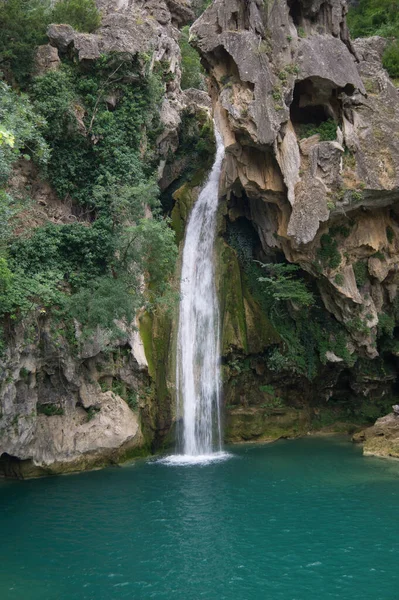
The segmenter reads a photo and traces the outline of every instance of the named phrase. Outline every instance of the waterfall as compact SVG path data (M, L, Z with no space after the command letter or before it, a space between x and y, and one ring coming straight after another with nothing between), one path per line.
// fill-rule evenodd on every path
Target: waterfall
M221 451L222 442L220 416L220 330L218 302L215 283L214 254L214 245L216 233L219 182L224 154L224 147L220 134L216 132L217 153L211 173L194 206L187 225L183 250L180 289L180 304L177 345L176 378L177 413L182 415L182 431L180 437L180 450L182 454L169 458L169 462L185 462L189 463L206 462L228 456Z

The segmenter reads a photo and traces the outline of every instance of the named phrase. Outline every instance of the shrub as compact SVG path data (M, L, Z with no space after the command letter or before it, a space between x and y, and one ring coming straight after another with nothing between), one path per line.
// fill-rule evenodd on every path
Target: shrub
M399 78L399 41L397 40L390 43L385 51L383 55L383 65L387 70L390 76L394 78Z
M75 29L82 32L91 32L100 26L101 16L95 4L94 0L59 0L54 7L51 16L52 20L56 23L65 23L71 25Z
M14 77L20 84L25 85L29 82L31 78L34 54L35 48L39 45L47 42L46 34L47 26L52 22L69 24L79 31L92 31L100 25L100 14L95 5L94 0L59 0L52 9L50 0L0 0L0 69L4 70L7 78L11 81Z
M357 285L360 287L364 286L367 283L368 279L368 268L366 262L359 261L354 264L353 265L353 270L354 272Z
M337 285L342 286L344 284L345 280L345 279L342 273L338 273L335 277L335 279L334 280Z
M53 404L43 404L37 406L37 414L42 414L47 416L62 415L64 414L64 409L61 407L57 405Z
M74 88L72 72L68 69L64 68L56 71L50 71L42 76L36 77L31 91L34 99L35 110L40 114L45 115L44 132L47 137L51 140L67 135L70 138L76 130L76 118L73 109L73 103L77 95Z
M395 320L392 316L385 313L379 313L378 330L378 337L385 335L389 338L393 338L395 325Z
M50 156L49 148L42 134L46 124L45 120L34 108L27 97L20 96L7 85L0 81L0 185L5 183L9 176L12 165L22 154L28 159L32 158L38 163L42 165L46 164Z
M360 0L356 4L352 5L348 17L348 24L353 37L366 37L374 35L379 35L386 37L397 35L399 20L399 0Z
M333 269L337 268L341 263L341 255L338 249L338 244L336 240L329 234L322 234L320 241L320 247L317 251L317 257L323 266Z
M328 119L328 120L318 125L313 123L303 124L299 126L299 134L300 138L307 138L313 135L318 134L320 137L320 141L332 141L336 140L337 132L337 123L332 119Z
M43 112L48 124L46 135L53 152L48 168L49 178L61 199L68 195L85 206L97 206L94 190L100 187L106 188L120 182L126 185L136 185L152 176L156 165L154 152L155 142L161 130L159 114L159 106L162 95L162 83L158 75L143 74L143 65L139 58L132 59L118 55L109 55L98 60L88 71L76 66L73 70L64 69L54 73L47 73L35 81L32 92L37 109ZM111 91L120 98L113 111L109 110L105 99ZM84 117L79 124L75 114L77 97L79 110ZM130 84L133 77L136 81L134 86ZM143 156L143 146L148 149Z
M50 0L0 0L0 69L5 71L6 78L10 80L15 78L20 84L24 84L30 79L32 68L35 47L46 42L46 28L51 19Z
M355 37L366 37L376 35L394 39L387 47L383 56L383 64L391 77L399 77L399 0L361 0L350 8L348 16L348 23L351 33Z
M204 71L201 65L199 54L197 52L189 43L189 27L187 26L182 28L179 41L182 60L182 74L181 85L182 89L194 88L205 89L205 80Z
M261 267L266 269L269 273L269 277L260 277L259 282L267 284L265 287L265 292L270 295L277 302L289 300L302 306L311 306L314 302L314 296L307 288L306 284L300 277L295 278L294 274L299 271L299 267L292 264L262 264Z

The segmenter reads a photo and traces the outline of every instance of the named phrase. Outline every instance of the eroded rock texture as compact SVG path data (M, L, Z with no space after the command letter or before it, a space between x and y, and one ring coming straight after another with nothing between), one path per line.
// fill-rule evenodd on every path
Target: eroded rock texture
M21 477L72 471L108 464L142 451L145 442L150 442L151 436L145 440L145 427L150 425L150 419L142 417L148 409L148 400L144 391L150 384L137 332L132 332L126 342L110 351L101 331L89 342L84 343L79 350L69 341L67 331L55 329L55 325L48 322L45 316L40 316L36 324L27 322L18 327L8 348L6 366L7 378L3 384L0 423L0 474Z
M116 462L134 454L148 452L160 443L168 433L172 423L170 398L162 395L163 373L153 362L160 361L157 343L161 336L162 358L168 352L167 334L157 334L158 324L145 328L146 352L137 329L130 330L119 340L111 342L102 330L89 340L83 341L76 322L76 331L67 331L65 324L51 320L44 310L15 327L10 321L6 333L7 350L0 363L1 398L0 403L0 475L23 477L81 470ZM51 25L48 30L49 44L39 47L36 56L36 74L59 68L63 57L88 63L99 58L103 54L115 52L141 57L147 68L156 68L158 63L167 71L161 115L163 130L156 143L160 163L159 174L161 186L166 187L179 177L185 164L165 164L179 147L179 131L184 110L193 116L199 104L201 112L209 114L209 97L203 92L181 92L181 61L178 28L195 18L187 0L97 0L103 17L100 28L93 34L78 33L70 25ZM32 201L16 220L16 233L47 223L71 223L87 219L82 210L67 199L60 200L47 182L43 181L33 165L22 159L17 165L9 182L9 188L15 198L23 197L29 188ZM87 135L82 115L83 108L76 104L73 109L81 135ZM107 100L111 110L119 100L111 95Z
M397 201L399 197L399 117L398 93L379 62L385 43L380 37L350 42L345 18L347 9L345 0L307 1L216 0L191 27L192 43L196 46L210 75L215 112L227 149L223 191L232 206L241 205L241 214L253 222L266 254L272 249L283 252L288 261L297 263L317 280L326 309L348 328L355 349L363 356L377 357L376 338L379 315L390 307L396 296L398 248ZM364 278L355 277L354 266L360 263L364 272ZM233 219L240 215L236 208Z
M399 459L399 416L392 413L377 420L374 426L363 431L354 436L354 441L364 443L363 450L365 455L377 456L385 458L394 458Z
M54 24L49 26L48 31L49 45L39 47L37 58L37 71L42 72L44 68L56 68L57 63L53 51L61 55L69 54L83 62L97 60L102 54L115 53L122 53L134 56L138 54L150 58L151 62L150 68L159 63L168 65L168 80L161 112L161 119L164 129L158 143L158 150L163 159L160 166L160 176L165 165L168 153L175 152L179 144L178 133L182 113L190 104L180 87L181 77L181 57L179 45L179 28L193 20L194 16L188 0L98 0L97 3L102 15L101 25L95 33L81 33L74 30L70 25Z

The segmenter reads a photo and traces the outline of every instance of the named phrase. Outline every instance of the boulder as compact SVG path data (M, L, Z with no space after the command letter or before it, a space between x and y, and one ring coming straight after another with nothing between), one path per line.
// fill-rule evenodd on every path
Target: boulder
M354 441L363 443L363 454L371 456L399 458L399 418L398 414L392 413L377 420L373 426L359 433L354 436Z

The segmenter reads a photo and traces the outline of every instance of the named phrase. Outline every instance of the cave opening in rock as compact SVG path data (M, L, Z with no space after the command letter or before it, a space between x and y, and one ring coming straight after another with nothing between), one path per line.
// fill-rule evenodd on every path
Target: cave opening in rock
M328 121L340 122L342 113L342 95L350 96L354 94L355 88L351 83L342 88L337 87L334 83L328 80L320 78L309 78L297 82L294 87L293 98L290 108L290 112L291 120L294 125L307 125L311 124L317 127Z
M293 99L290 109L291 121L295 124L313 124L317 126L331 118L335 118L335 112L334 108L337 107L336 94L336 90L325 86L324 89L315 85L311 79L307 79L297 83L294 88Z
M290 15L295 25L297 26L301 24L302 17L302 13L301 4L299 0L288 0L289 12Z
M226 226L226 240L236 251L241 262L248 262L254 260L260 251L261 245L258 234L250 220L243 216L231 221L227 219Z
M239 82L240 78L238 67L232 56L229 54L223 46L217 46L213 52L216 61L218 65L223 65L224 69L224 73L220 78L222 84L225 85L230 82L234 81Z
M237 10L236 12L232 12L229 22L229 30L232 31L237 31L239 28L239 14Z
M0 455L0 478L24 479L26 477L32 475L30 471L33 465L31 459L23 460L5 452Z

